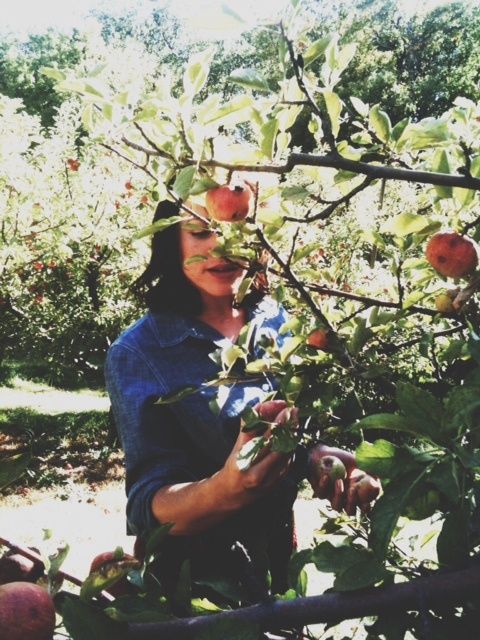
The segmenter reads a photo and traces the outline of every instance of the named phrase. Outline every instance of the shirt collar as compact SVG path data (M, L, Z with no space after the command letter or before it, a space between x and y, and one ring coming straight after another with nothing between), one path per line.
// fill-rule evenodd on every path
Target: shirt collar
M173 346L181 343L189 337L210 340L213 342L218 343L225 341L225 337L212 327L196 319L173 312L167 311L160 312L148 312L149 320L159 343L162 347ZM257 321L259 317L269 317L274 315L278 308L276 304L272 299L265 298L256 305L247 310L247 321Z

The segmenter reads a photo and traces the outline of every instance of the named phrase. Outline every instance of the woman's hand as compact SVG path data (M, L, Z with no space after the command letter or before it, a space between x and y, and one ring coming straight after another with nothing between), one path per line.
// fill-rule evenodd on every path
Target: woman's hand
M344 508L348 515L354 515L358 506L364 514L370 511L372 502L377 498L381 490L381 484L378 478L370 475L357 468L355 456L351 453L335 447L330 447L323 444L318 444L309 452L308 471L308 478L316 497L328 499L335 510L340 511Z
M295 429L298 425L298 409L294 407L289 407L284 400L273 400L255 405L255 410L263 421L270 424L260 436L256 430L246 432L241 430L234 446L221 472L226 487L230 487L233 499L239 501L239 507L268 492L287 473L291 458L291 454L282 453L271 450L270 440L272 429L282 427Z

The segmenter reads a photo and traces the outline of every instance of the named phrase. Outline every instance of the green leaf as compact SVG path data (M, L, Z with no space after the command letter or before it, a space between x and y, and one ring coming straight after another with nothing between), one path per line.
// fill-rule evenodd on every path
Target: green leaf
M144 595L140 596L124 596L116 599L113 605L104 609L106 615L113 620L120 622L145 623L159 623L174 619L174 615L168 612L165 599L152 598Z
M312 549L303 549L291 555L288 568L288 584L297 591L300 595L304 595L302 591L301 575L304 570L304 566L312 562Z
M382 429L411 433L418 436L417 429L403 416L396 414L390 414L385 413L381 414L376 414L366 417L351 425L351 429Z
M298 436L295 431L289 426L285 426L281 425L276 427L272 431L271 446L271 450L280 453L292 453L298 446Z
M477 386L457 386L449 391L444 401L445 412L442 423L442 430L448 433L456 432L463 427L463 431L466 429L473 429L477 426L476 411L480 405L480 388Z
M432 160L432 171L445 174L452 174L452 169L449 155L446 149L437 149L434 154ZM439 198L451 198L453 194L452 187L446 186L433 186Z
M390 119L387 113L381 110L380 105L376 104L370 109L369 118L369 128L373 130L377 136L382 142L386 142L390 139L392 128Z
M350 100L352 104L352 105L359 115L360 115L365 118L368 117L369 111L369 106L360 99L359 98L354 96L350 96Z
M241 585L237 582L223 577L211 576L213 577L203 577L194 581L196 585L206 586L214 590L214 591L233 603L237 603L248 599L248 597Z
M368 587L373 586L379 582L383 581L388 574L380 561L373 557L373 554L367 551L365 556L337 575L334 582L334 589L338 591L351 591Z
M311 65L314 61L324 54L327 47L335 36L331 34L316 40L310 45L303 54L304 68L306 68Z
M230 370L239 358L245 358L245 353L243 349L236 345L230 345L223 349L221 354L222 364L225 369Z
M340 124L340 116L342 111L342 107L343 103L337 94L328 90L324 90L323 94L327 110L330 120L332 128L332 132L335 137L337 137L339 132Z
M225 3L222 3L221 7L222 11L222 13L226 15L227 16L234 18L239 24L246 24L245 20L236 12L234 11L232 7Z
M171 217L164 219L159 220L152 224L145 227L139 231L134 234L133 239L136 240L140 239L144 237L152 235L182 221L184 218L180 216L171 216Z
M412 492L416 486L423 478L426 472L426 467L420 471L412 471L406 474L396 478L395 482L391 482L385 489L384 493L375 504L371 513L371 528L369 540L371 547L378 558L383 559L387 551L388 545L399 517L403 512L410 498Z
M215 53L215 47L210 47L205 50L194 54L189 59L183 78L183 85L185 93L190 98L200 92L207 82L211 61L212 61Z
M199 387L192 386L188 386L181 389L180 391L167 394L164 396L157 399L154 404L163 405L171 404L179 401L199 391Z
M42 67L38 70L40 74L53 79L59 82L66 80L66 74L60 70L56 68L52 67Z
M241 68L233 71L227 79L232 82L241 86L264 92L269 92L270 90L268 83L264 77L254 68Z
M428 476L428 482L435 486L449 501L453 505L457 505L462 497L456 462L450 457L446 457L445 459L435 464Z
M303 381L301 377L297 375L293 375L290 377L287 376L285 380L282 381L281 385L284 397L286 401L290 404L294 404L298 397L300 393L303 386Z
M172 528L173 524L167 523L159 526L150 532L146 540L145 545L145 559L148 560L161 546L163 542L167 537L171 528Z
M205 118L205 124L214 124L218 127L232 127L251 118L253 101L252 96L246 94L235 97L218 110L212 112L211 116Z
M274 118L269 120L262 126L260 131L261 135L260 142L260 147L263 154L269 159L273 159L274 152L275 146L275 141L279 128L278 119Z
M443 414L443 408L441 402L430 392L419 388L408 382L398 382L397 387L396 398L400 409L409 423L413 425L418 435L425 435L433 439L438 438L442 422Z
M189 195L192 187L194 178L196 173L196 167L193 165L182 168L177 176L173 186L173 190L181 200L185 201Z
M113 640L126 640L127 636L127 630L126 625L113 621L101 611L95 607L72 597L67 596L62 607L63 624L68 632L74 640Z
M427 228L430 224L430 220L424 216L419 215L409 212L404 212L389 219L381 225L380 230L381 233L390 233L398 237L404 237L413 233L418 233Z
M356 460L359 468L373 475L377 475L383 479L389 479L405 471L407 465L414 463L414 459L411 452L405 449L399 447L384 439L379 439L372 443L364 441L357 447L355 454Z
M0 459L0 490L14 482L24 474L30 463L32 458L31 453L22 453Z
M357 317L355 320L355 329L348 343L348 349L351 354L355 356L359 354L363 348L370 338L374 335L371 329L367 325L367 321L365 318Z
M47 562L45 563L49 579L54 579L63 563L68 555L70 548L68 544L64 544L66 545L59 547L55 553L48 556Z
M290 357L298 348L304 341L303 337L297 336L288 336L284 341L282 346L280 350L280 359L282 363L287 362Z
M418 123L408 125L404 130L401 141L403 146L407 146L413 150L423 149L431 147L435 147L443 144L451 138L451 134L445 121L429 118Z
M211 189L219 186L217 182L213 180L209 177L205 177L194 181L190 189L189 195L197 195L205 192Z
M403 134L406 128L410 123L410 117L405 117L396 124L393 128L391 132L391 138L395 143L400 142Z
M341 591L349 591L370 586L382 580L386 574L381 562L373 555L372 551L363 547L355 546L348 543L336 546L329 541L325 541L316 546L311 553L311 560L320 572L335 573L334 589Z
M113 561L105 564L99 570L89 574L82 584L80 591L80 597L82 601L87 602L101 593L101 591L106 590L125 576L133 569L138 569L140 565L139 561L135 560L121 560L119 561Z

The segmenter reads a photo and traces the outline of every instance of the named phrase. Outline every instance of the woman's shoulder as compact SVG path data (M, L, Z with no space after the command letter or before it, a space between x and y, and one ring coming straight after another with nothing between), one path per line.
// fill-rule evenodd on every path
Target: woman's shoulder
M121 346L139 352L151 353L167 347L173 347L179 344L189 335L193 332L192 323L188 318L176 313L164 311L160 312L156 312L148 311L147 313L123 331L109 348Z

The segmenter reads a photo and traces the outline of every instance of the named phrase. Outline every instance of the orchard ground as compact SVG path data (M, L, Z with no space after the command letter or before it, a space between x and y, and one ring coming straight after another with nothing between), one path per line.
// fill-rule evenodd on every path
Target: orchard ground
M44 553L52 553L66 542L70 549L62 568L65 572L82 580L87 576L91 560L99 553L120 546L128 553L133 552L133 538L125 534L125 501L122 458L118 449L111 447L105 452L104 441L91 440L87 451L80 452L84 457L83 464L79 464L79 452L71 451L68 459L58 451L69 445L64 432L59 438L57 453L43 451L43 465L49 468L49 476L40 465L32 475L28 473L19 481L0 495L0 536L16 544L36 547ZM14 448L14 438L9 436L5 418L20 411L30 416L35 415L48 426L48 418L77 415L97 413L105 424L110 402L103 392L89 389L70 391L56 389L43 382L35 382L15 376L0 391L0 445ZM325 502L313 499L310 490L303 487L295 504L298 542L300 549L311 546L326 514L331 513ZM333 637L321 624L311 628L319 638L342 638L344 633L357 640L365 638L364 631L357 621L346 621L335 630ZM333 575L316 573L309 565L309 594L321 594L333 584ZM414 523L418 531L410 530L408 537L416 534L424 541L423 550L428 557L428 540L431 529L429 522ZM65 583L65 589L76 591L72 585ZM48 531L51 537L44 540L44 530ZM97 457L92 449L97 445ZM50 477L51 486L44 480ZM101 473L107 478L102 480Z
M133 538L125 534L125 498L121 453L113 447L108 452L109 465L98 463L104 443L98 442L97 460L90 449L86 464L72 464L66 456L51 457L50 461L57 465L55 478L51 478L51 486L36 487L28 475L17 482L13 489L6 489L0 497L0 536L14 543L46 549L46 544L43 540L43 530L48 529L53 534L47 548L67 542L70 546L70 552L63 566L64 570L82 579L87 575L91 559L99 552L113 549L120 544L126 552L133 552ZM40 382L33 382L15 376L8 387L0 387L0 414L28 410L39 416L57 416L97 412L105 417L109 408L108 398L100 391L84 389L77 391L60 390ZM319 526L318 502L309 498L308 491L304 491L296 506L299 544L303 549L312 542L315 528ZM41 484L46 484L44 474L40 468L36 476ZM0 432L0 438L11 447L13 438L8 438ZM108 465L107 480L101 480L99 475ZM71 451L70 460L77 460L76 452ZM49 468L52 475L55 469Z

